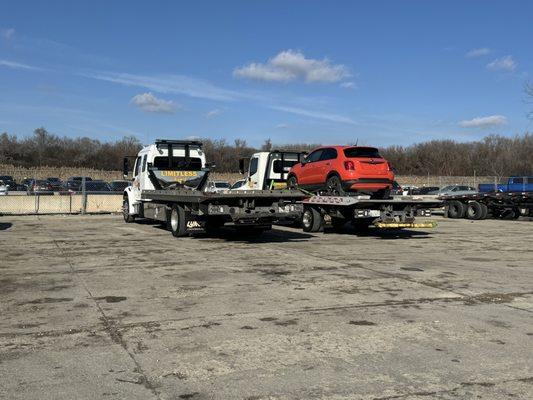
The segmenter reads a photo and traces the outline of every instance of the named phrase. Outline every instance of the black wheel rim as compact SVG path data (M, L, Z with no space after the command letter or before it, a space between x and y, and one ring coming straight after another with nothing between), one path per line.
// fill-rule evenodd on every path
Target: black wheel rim
M340 183L337 179L333 178L328 179L327 188L328 193L332 194L333 195L337 195L341 194L340 187Z

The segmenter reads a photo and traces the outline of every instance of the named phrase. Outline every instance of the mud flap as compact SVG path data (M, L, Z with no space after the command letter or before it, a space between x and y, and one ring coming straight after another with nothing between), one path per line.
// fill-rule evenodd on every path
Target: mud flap
M186 210L185 211L185 218L186 222L185 224L187 232L188 233L192 234L205 233L205 229L206 221L204 220L200 220L197 215L193 215L190 211Z

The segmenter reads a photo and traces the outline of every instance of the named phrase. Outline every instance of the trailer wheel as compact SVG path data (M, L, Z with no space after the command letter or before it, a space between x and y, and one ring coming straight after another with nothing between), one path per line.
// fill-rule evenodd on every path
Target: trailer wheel
M520 217L520 213L519 209L506 209L501 212L499 218L501 219L508 220L512 220L517 219Z
M454 200L456 201L453 201L449 202L448 207L448 217L454 219L463 218L465 214L465 205L459 201Z
M316 232L320 231L323 227L323 218L319 211L312 207L306 206L302 215L302 227L304 232Z
M173 236L178 237L186 236L187 232L185 218L185 213L183 207L178 205L173 205L167 219L167 226L171 231Z
M129 201L127 196L126 195L123 199L123 208L122 208L124 220L127 223L131 223L135 221L135 216L130 214L129 211Z
M482 210L482 214L480 219L482 220L487 218L489 211L487 205L483 203L480 203Z
M466 217L469 219L474 220L478 220L482 218L483 214L483 209L480 203L479 203L475 201L468 203L468 204L466 212Z

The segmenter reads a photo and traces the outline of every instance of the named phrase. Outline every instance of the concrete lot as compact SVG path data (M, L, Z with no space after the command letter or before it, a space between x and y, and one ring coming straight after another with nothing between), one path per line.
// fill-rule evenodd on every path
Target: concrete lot
M156 224L125 224L119 216L3 216L0 225L0 399L158 399L476 399L533 398L533 224L527 221L474 221L436 219L440 225L434 230L397 233L343 234L306 234L290 228L278 228L252 243L237 237L176 239Z

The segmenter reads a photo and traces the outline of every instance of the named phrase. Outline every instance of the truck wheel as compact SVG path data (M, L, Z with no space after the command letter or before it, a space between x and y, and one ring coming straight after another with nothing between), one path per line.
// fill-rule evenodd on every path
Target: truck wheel
M181 237L187 234L185 218L185 213L183 207L178 205L173 205L171 210L167 218L167 226L175 237Z
M323 227L323 218L319 211L312 207L308 207L306 206L303 213L302 218L302 227L304 232L316 232L320 231Z
M298 182L296 176L292 175L288 178L287 183L287 187L290 189L297 189L298 187Z
M342 183L338 175L332 175L327 179L326 184L326 189L328 193L329 194L335 196L342 196L346 193L342 187Z
M489 212L488 208L484 203L480 203L480 205L482 209L482 213L480 219L482 220L487 218Z
M131 223L135 221L135 216L130 214L129 211L129 202L128 197L124 197L123 200L123 208L122 208L124 220L127 223Z
M474 220L478 220L482 218L483 214L483 209L480 203L474 201L467 204L466 217L469 219Z
M465 214L465 205L459 201L454 200L456 201L453 201L449 202L448 207L448 217L454 219L463 218Z

